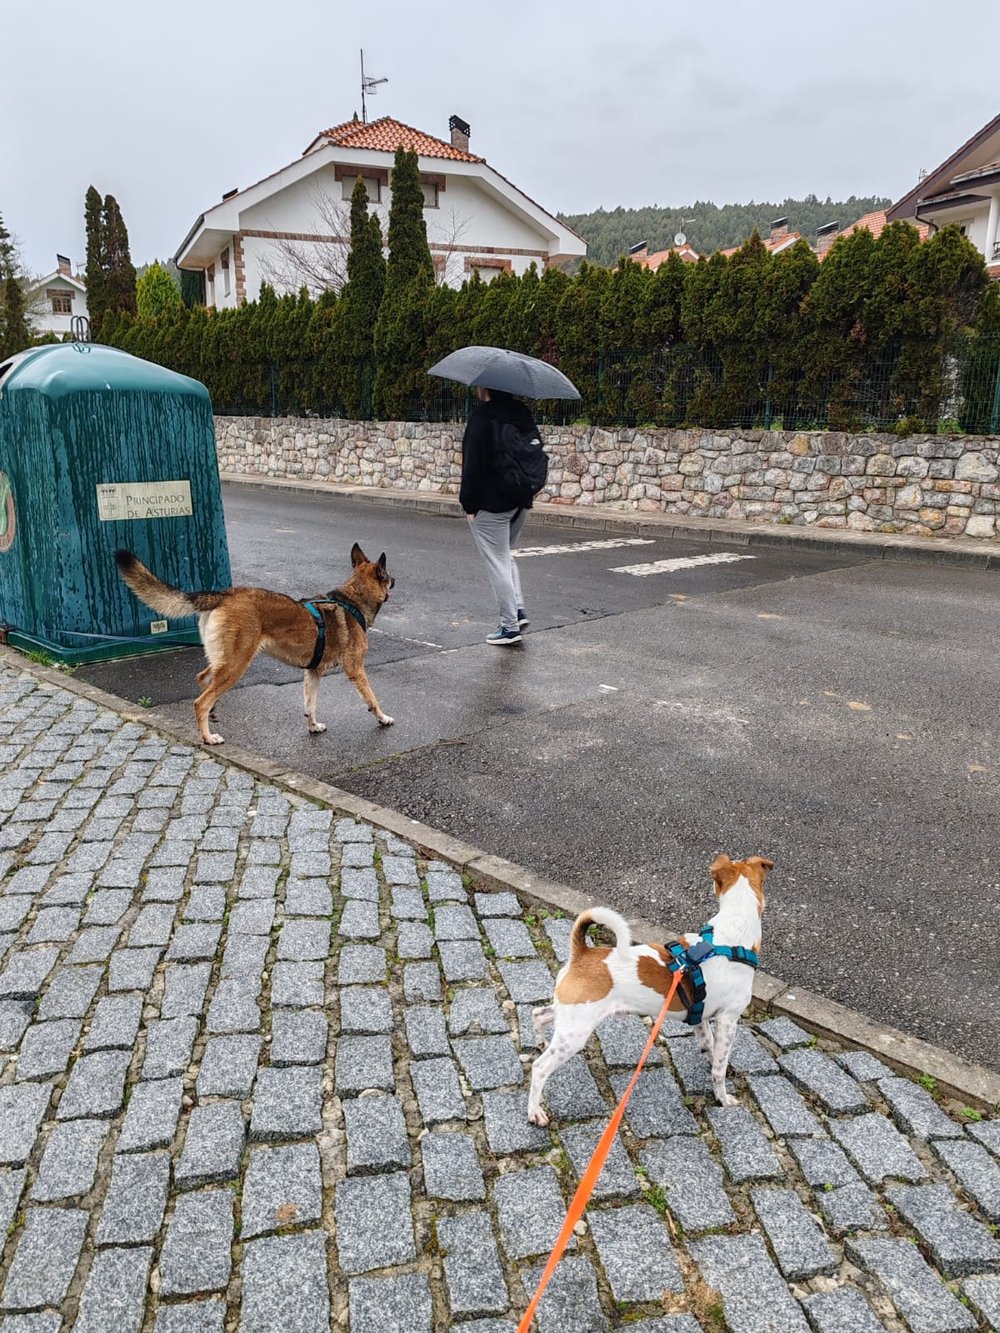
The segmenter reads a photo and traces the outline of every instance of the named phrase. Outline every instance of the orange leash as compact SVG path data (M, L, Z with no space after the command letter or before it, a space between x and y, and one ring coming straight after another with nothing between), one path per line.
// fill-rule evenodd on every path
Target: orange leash
M542 1274L538 1287L518 1327L518 1333L528 1333L541 1297L559 1262L588 1203L612 1146L630 1096L657 1037L682 974L682 968L673 974L673 980L660 1012L652 1027L646 1044L633 1075L597 1145L570 1204L563 1224Z

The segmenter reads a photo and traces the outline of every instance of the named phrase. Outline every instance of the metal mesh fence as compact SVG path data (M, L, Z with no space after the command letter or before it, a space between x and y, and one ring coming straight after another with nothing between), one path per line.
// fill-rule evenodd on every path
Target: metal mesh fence
M535 418L542 424L586 423L611 427L666 426L741 429L880 431L923 433L1000 434L1000 334L982 334L941 346L887 347L873 353L845 348L841 361L818 372L805 365L778 365L752 355L725 359L681 344L666 351L627 350L605 353L593 361L574 364L565 359L559 364L581 391L581 401L535 402ZM328 363L307 359L285 363L232 363L215 371L205 367L201 374L211 393L217 415L305 416L371 419L375 365L357 367L351 397L337 384L343 377ZM425 385L411 394L407 411L398 415L413 421L465 421L475 398L466 387L427 377Z

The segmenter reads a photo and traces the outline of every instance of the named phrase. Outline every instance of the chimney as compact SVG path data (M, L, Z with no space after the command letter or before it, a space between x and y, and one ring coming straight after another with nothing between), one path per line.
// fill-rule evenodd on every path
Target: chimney
M630 247L627 253L629 257L637 262L642 262L647 256L648 246L648 242L644 241Z
M839 222L834 221L819 227L817 233L816 254L820 259L824 258L839 234Z
M788 237L788 221L787 217L782 217L773 221L770 225L770 240L774 241Z
M462 152L469 152L469 145L471 130L469 124L456 115L451 115L449 122L451 145Z
M58 254L56 255L57 263L57 269L60 274L67 276L72 276L72 269L71 258Z

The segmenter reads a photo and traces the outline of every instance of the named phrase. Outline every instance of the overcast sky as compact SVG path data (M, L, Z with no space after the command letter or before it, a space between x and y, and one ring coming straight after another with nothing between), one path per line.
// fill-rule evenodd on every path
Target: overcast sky
M118 197L137 264L174 254L197 216L227 190L248 185L295 159L319 130L360 112L358 52L364 46L367 72L390 79L369 103L369 119L388 114L445 139L453 112L472 124L471 148L551 212L710 200L718 203L879 193L897 198L1000 111L1000 95L988 74L995 3L980 0L841 0L780 6L731 0L686 4L653 0L628 6L596 0L448 0L168 0L0 0L0 215L20 239L29 270L51 272L58 250L84 263L83 199L89 184Z

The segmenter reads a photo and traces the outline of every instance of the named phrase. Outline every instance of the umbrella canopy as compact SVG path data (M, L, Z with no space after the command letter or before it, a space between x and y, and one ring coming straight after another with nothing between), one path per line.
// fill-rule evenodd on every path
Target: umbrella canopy
M579 399L581 395L569 379L555 367L541 360L505 349L479 346L468 346L451 353L429 369L428 374L455 381L469 386L490 388L536 399Z

